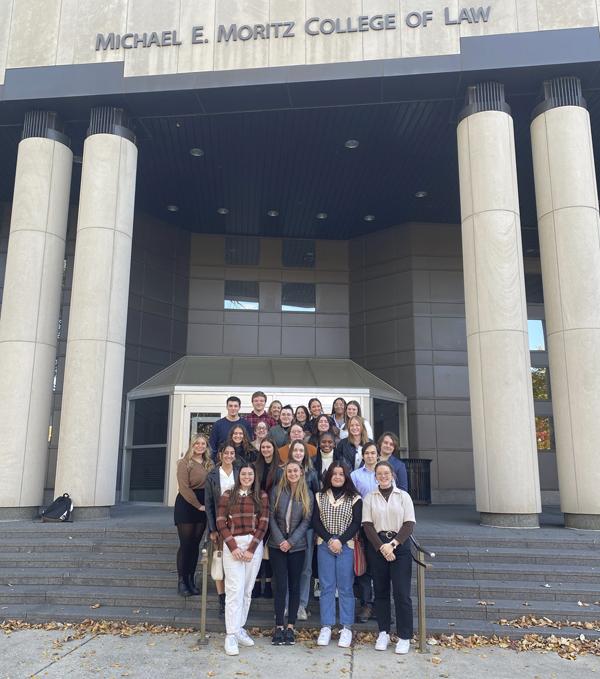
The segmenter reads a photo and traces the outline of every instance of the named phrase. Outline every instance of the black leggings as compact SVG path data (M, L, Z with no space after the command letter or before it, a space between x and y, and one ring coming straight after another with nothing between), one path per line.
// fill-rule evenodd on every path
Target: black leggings
M269 546L269 555L275 581L274 601L275 607L275 620L277 626L283 626L286 597L289 594L288 609L288 624L295 625L300 598L300 578L304 564L305 550L294 552L284 552L279 549Z
M199 556L199 546L206 527L206 520L196 523L185 523L177 524L180 546L177 553L177 568L179 576L194 575L196 570Z

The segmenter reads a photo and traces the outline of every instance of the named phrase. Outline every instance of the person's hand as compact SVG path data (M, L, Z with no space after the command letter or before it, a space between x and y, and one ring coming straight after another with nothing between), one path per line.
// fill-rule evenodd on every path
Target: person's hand
M199 510L200 511L205 512L205 505L200 505Z
M291 548L291 546L290 544L286 539L279 544L279 549L284 552L288 552Z
M340 554L342 551L343 546L340 540L336 538L332 538L328 543L328 546L331 552L335 554Z
M213 544L217 544L218 538L218 533L217 531L213 531L209 533L209 538Z
M388 561L394 559L388 559L389 555L393 555L394 551L393 545L390 543L384 543L380 548L381 555L382 554Z
M393 551L384 557L389 562L396 560L396 556Z
M239 561L243 560L243 557L244 553L238 546L236 549L232 551L232 556L234 560Z
M246 562L251 562L253 558L253 553L247 550L243 552L243 558L242 560Z

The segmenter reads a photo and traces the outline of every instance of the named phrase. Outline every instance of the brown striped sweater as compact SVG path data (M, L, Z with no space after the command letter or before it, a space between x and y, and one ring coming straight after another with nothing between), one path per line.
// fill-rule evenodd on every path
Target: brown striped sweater
M235 536L252 534L252 539L248 549L252 554L265 536L269 522L269 504L267 492L261 491L260 495L262 504L261 512L257 515L251 496L241 496L238 503L227 513L230 491L226 491L219 500L216 521L216 527L231 553L237 548Z

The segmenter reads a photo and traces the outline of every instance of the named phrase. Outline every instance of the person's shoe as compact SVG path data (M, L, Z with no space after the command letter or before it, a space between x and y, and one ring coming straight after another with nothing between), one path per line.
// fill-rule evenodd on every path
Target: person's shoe
M261 597L262 590L262 586L260 581L257 580L253 588L251 597L254 598L252 599Z
M301 604L298 608L297 616L297 620L301 620L303 621L307 620L308 616L306 608L303 606Z
M341 629L338 646L344 648L350 648L352 641L352 630L346 627Z
M365 604L359 609L357 617L359 623L367 623L371 617L372 613L372 608L369 604Z
M190 574L184 577L189 590L192 596L196 596L200 595L200 591L195 583L195 574Z
M330 641L332 632L330 626L325 626L321 628L317 641L317 646L327 646Z
M295 633L294 629L288 627L285 631L285 645L294 645L295 643Z
M321 593L319 580L315 578L314 583L314 588L313 593L315 598L320 598Z
M285 641L285 634L283 628L276 627L272 637L272 645L284 645Z
M239 655L239 651L238 642L234 634L227 634L225 638L224 648L227 655L231 656L235 656Z
M410 649L410 639L403 639L399 638L395 650L395 654L407 654Z
M270 581L266 581L265 584L262 595L264 598L271 599L273 598L272 585Z
M244 628L241 628L235 636L238 643L240 645L248 647L254 646L256 644L252 638Z
M389 634L383 630L379 634L375 644L375 650L380 651L386 651L390 640Z
M223 592L222 594L219 594L219 617L224 617L225 613L225 600L226 596Z
M191 591L190 591L185 577L180 576L178 580L178 595L184 597L188 597L192 595Z

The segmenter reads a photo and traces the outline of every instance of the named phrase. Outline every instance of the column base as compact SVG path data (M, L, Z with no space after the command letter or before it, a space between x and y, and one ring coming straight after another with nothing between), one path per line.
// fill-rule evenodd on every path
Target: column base
M574 529L587 530L595 530L600 531L600 514L584 514L564 513L564 519L565 527Z
M539 517L538 513L526 514L499 513L480 512L480 524L484 526L503 528L525 528L530 529L535 528L539 528Z
M77 506L73 509L72 520L84 520L105 519L110 518L110 507L106 506L100 507L83 507Z
M39 518L40 509L39 506L32 506L28 507L0 507L0 521L13 520L29 520Z

